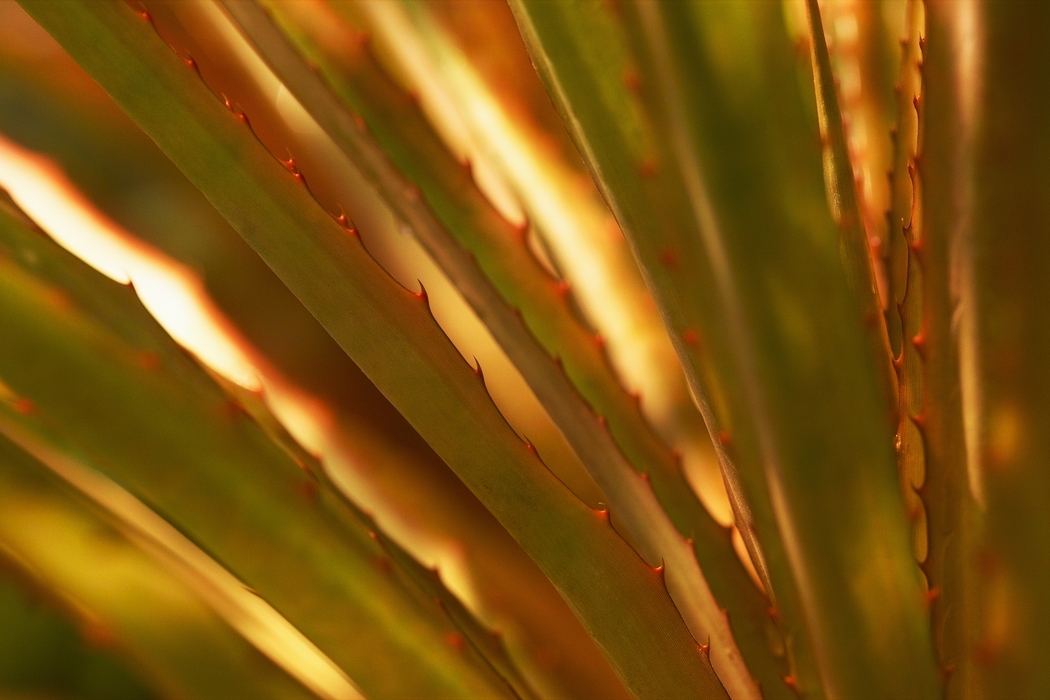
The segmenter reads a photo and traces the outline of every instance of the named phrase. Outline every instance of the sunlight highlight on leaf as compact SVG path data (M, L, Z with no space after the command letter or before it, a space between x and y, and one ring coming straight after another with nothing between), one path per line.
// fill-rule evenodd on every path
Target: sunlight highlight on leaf
M352 448L328 405L298 388L251 346L209 297L199 277L192 270L125 231L88 201L49 159L21 147L0 135L0 188L7 190L15 202L58 243L110 278L124 284L132 284L144 306L169 335L215 373L250 391L261 393L271 411L289 433L305 450L321 459L340 489L376 512L376 520L418 560L439 570L443 583L473 611L480 605L477 591L459 543L407 525L360 474Z
M0 431L50 468L63 479L119 519L128 537L188 584L204 601L257 648L325 700L356 700L364 698L340 668L272 607L170 524L115 482L49 447L13 425L0 424Z
M133 285L144 305L173 338L226 378L250 390L260 390L261 384L244 343L207 297L200 280L193 271L159 254L138 241L99 211L79 193L51 161L18 146L0 135L0 185L25 212L55 240L96 269L117 282Z

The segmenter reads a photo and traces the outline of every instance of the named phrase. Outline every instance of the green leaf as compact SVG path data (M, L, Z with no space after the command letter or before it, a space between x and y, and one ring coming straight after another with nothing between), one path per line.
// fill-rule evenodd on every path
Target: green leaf
M544 697L575 697L592 693L604 697L626 697L626 691L602 654L548 579L495 519L386 400L278 278L144 134L110 101L104 116L69 92L48 95L48 83L30 83L11 77L0 81L0 101L18 104L17 112L3 114L2 130L58 161L82 192L144 240L199 271L210 297L260 352L294 384L325 403L333 413L327 434L326 465L342 488L375 517L389 535L406 545L419 560L440 565L443 578L468 600L480 619L500 632L516 664ZM63 54L60 67L47 75L66 82L81 69Z
M520 442L491 402L482 385L432 319L422 299L400 287L379 268L355 238L342 229L223 106L135 12L125 6L78 3L25 2L24 7L94 76L175 162L274 269L380 389L505 526L550 577L610 659L629 689L640 697L723 692L666 594L661 581L596 514L573 497Z
M888 264L891 245L887 214L891 206L891 183L887 176L893 169L893 141L890 128L897 122L894 82L898 77L901 60L900 40L904 36L905 2L885 0L871 3L823 3L820 10L833 71L838 80L836 86L862 215L893 356L899 355L901 338L900 317L892 298Z
M370 527L370 534L382 547L391 561L409 577L428 598L437 602L447 613L462 636L449 638L453 646L471 644L485 660L513 690L516 696L523 699L536 697L535 693L513 663L499 636L484 628L465 607L445 586L436 570L426 568L379 528L378 524L340 492L329 477L322 462L299 445L270 411L262 397L221 377L216 377L217 381L233 396L278 445L285 449L302 467L309 470L322 485L321 494L331 509L352 529L364 522Z
M315 46L308 55L341 98L364 118L369 129L361 129L255 4L235 1L225 5L292 92L360 168L434 255L489 326L563 431L609 500L609 508L651 565L663 564L669 591L696 639L710 642L714 667L726 685L750 683L719 602L746 627L755 647L765 649L769 623L761 624L768 608L733 551L729 537L697 501L671 451L662 443L618 381L595 339L573 314L560 287L537 262L514 227L498 214L403 94L361 49L339 67ZM406 197L406 177L419 187L423 199ZM552 355L562 362L558 369L549 359ZM518 308L525 325L510 311ZM743 677L731 683L734 673ZM392 170L395 164L405 177Z
M71 487L41 463L0 434L0 560L17 571L80 623L85 635L100 645L117 646L131 659L149 685L164 694L179 697L216 697L248 694L260 698L317 698L262 654L201 599L191 577L155 556L127 526ZM99 653L81 651L80 670L52 666L42 684L46 690L59 691L63 676L80 686L65 688L97 698L98 683L106 683L105 675L92 678L91 662ZM5 668L10 658L24 665L19 669L4 669L2 684L13 691L27 686L30 659L24 646L3 656ZM5 631L17 629L17 617L5 616ZM129 697L142 697L143 689L135 683L129 687ZM120 687L103 685L112 698ZM60 637L52 642L68 647ZM63 663L77 662L75 658L62 659ZM95 672L107 673L103 666ZM33 643L23 638L22 645Z
M891 225L897 227L894 245L905 262L897 272L899 303L904 338L899 359L901 414L898 430L899 460L907 500L914 501L914 512L925 516L916 522L919 554L926 577L933 639L940 667L944 670L949 697L962 688L975 689L980 668L973 653L979 607L969 563L976 555L978 512L968 484L963 421L958 340L951 327L955 304L950 287L952 241L941 202L926 202L929 196L944 197L956 165L944 156L943 134L922 137L928 109L923 97L926 77L923 62L923 4L917 0L909 4L909 34L901 74ZM946 114L933 113L939 123L947 123ZM932 176L933 191L925 185L926 175ZM946 102L934 106L944 110Z
M1044 194L1048 181L1050 90L1041 75L1050 62L1050 50L1040 38L1050 29L1050 9L1041 4L984 2L969 4L928 2L923 100L924 138L919 166L925 227L919 258L923 261L925 312L951 312L928 326L927 338L940 341L941 370L924 376L924 394L945 403L948 411L938 433L929 425L931 449L941 447L949 474L940 480L949 531L931 534L931 560L937 543L947 550L942 559L946 613L942 615L945 663L958 663L948 682L948 697L1040 697L1050 691L1050 671L1043 662L1049 647L1045 629L1050 613L1045 592L1050 581L1046 551L1050 530L1046 515L1050 497L1050 478L1045 467L1050 453L1047 352L1050 348L1045 301L1050 290L1050 211ZM928 473L933 479L937 463L928 458Z
M854 169L850 159L834 77L817 0L805 0L809 25L818 118L823 146L823 158L826 189L832 216L840 230L840 248L848 284L856 296L864 321L872 356L876 361L878 379L890 412L895 422L898 399L897 379L892 366L892 353L876 280L875 263L870 253L868 240L854 178Z
M895 472L885 404L859 306L842 267L838 233L826 206L814 102L798 90L796 55L785 32L780 6L772 3L642 3L622 5L637 51L630 63L639 70L641 101L629 92L602 42L579 27L601 10L591 3L551 4L523 0L512 5L541 74L633 247L673 335L697 401L718 444L729 480L738 475L751 513L737 511L746 531L750 514L764 553L771 587L793 658L793 679L806 695L925 697L937 693L937 680Z
M897 90L897 115L894 136L894 164L891 177L891 204L888 220L889 275L893 308L900 316L901 347L894 364L899 376L899 411L897 435L898 463L904 496L910 512L915 514L916 549L919 560L926 559L926 522L922 503L916 492L925 480L925 460L922 434L913 418L923 412L922 381L923 367L914 338L922 332L922 267L912 253L909 246L919 241L922 219L919 199L916 193L915 158L918 152L920 127L917 104L921 89L920 67L922 56L920 41L923 5L920 0L908 0L907 40L903 47L900 74Z
M11 337L0 349L0 376L7 400L0 407L0 430L57 471L68 461L103 471L191 537L280 613L332 660L304 672L349 688L344 670L363 691L376 696L507 695L504 684L477 656L446 643L455 626L396 569L393 576L375 563L385 556L364 522L353 525L317 503L317 483L246 417L235 410L228 397L188 358L145 312L131 290L108 281L4 210L0 226L3 273L0 277L0 321Z

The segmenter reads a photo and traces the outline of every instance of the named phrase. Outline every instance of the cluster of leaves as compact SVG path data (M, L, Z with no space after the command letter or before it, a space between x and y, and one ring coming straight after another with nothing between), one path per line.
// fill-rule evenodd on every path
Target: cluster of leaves
M3 0L0 16L0 212L0 689L91 697L937 697L1040 697L1050 690L1040 631L1050 623L1048 558L1050 335L1040 313L1050 285L1049 210L1041 191L1048 154L1047 9L1031 3L904 1L669 2L584 0L485 2L266 0L181 1Z

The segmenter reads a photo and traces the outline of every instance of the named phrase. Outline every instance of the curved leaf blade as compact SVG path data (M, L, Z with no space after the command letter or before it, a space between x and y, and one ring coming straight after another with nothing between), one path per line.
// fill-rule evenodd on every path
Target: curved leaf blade
M320 320L338 342L544 569L604 650L628 687L639 696L672 696L692 692L718 695L723 692L659 580L618 536L549 474L511 431L467 365L437 327L420 297L401 288L376 265L359 243L340 227L223 106L135 12L125 7L87 3L64 3L60 10L48 2L23 4L109 92L198 186ZM419 386L428 390L427 401L420 401ZM577 533L573 541L565 541L563 532Z
M0 377L6 388L0 408L0 429L58 473L66 462L96 468L167 517L298 628L331 661L307 673L308 678L334 674L348 688L347 673L364 691L377 696L465 694L505 695L504 686L479 659L447 645L445 636L456 629L443 613L419 601L414 586L374 565L383 553L363 523L340 523L316 503L316 483L244 416L230 412L230 400L145 312L131 290L114 285L5 211L0 215L0 244L4 252L0 282L0 322L8 334L0 348ZM169 549L190 562L195 549L178 533ZM150 514L158 528L174 534L172 527Z
M51 82L0 81L0 100L18 104L18 114L0 113L3 130L59 162L80 190L111 215L122 218L136 234L127 240L144 240L198 271L212 300L267 361L279 366L281 386L289 381L321 402L332 412L332 422L322 426L323 444L315 446L339 487L420 561L439 566L442 578L488 627L499 631L514 661L542 696L556 698L593 694L610 699L628 696L606 659L548 579L495 519L368 380L278 278L144 134L114 104L86 104L77 96L62 94L61 99L41 99ZM50 78L67 81L81 69L67 55L55 55ZM136 183L133 190L177 192L175 196L148 199L147 213L136 196L127 201L126 183ZM266 378L268 401L280 401ZM271 377L269 368L255 368Z
M92 501L79 495L45 466L2 435L0 438L0 558L64 605L101 640L110 635L137 664L157 690L177 696L225 696L247 692L258 698L317 698L262 655L213 611L178 575L138 546Z
M364 132L288 45L259 7L241 0L232 0L225 5L289 87L335 141L362 168L445 268L484 320L504 319L490 326L573 445L608 498L611 511L652 565L663 564L669 591L696 639L709 642L713 666L732 693L758 694L743 667L737 645L721 607L747 631L753 648L765 651L769 624L763 625L768 605L753 587L726 534L695 497L671 451L664 445L619 383L592 334L575 318L562 290L527 249L516 230L496 212L422 118L371 61L362 55L341 71L322 52L309 53L342 99L363 116L370 127ZM379 151L380 146L421 191L423 201L404 197L408 186ZM548 359L552 355L561 361L558 367ZM520 310L523 324L510 309Z

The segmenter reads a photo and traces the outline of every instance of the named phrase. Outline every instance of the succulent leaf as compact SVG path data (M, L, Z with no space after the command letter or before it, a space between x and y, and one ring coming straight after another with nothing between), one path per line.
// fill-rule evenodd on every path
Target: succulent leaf
M636 31L641 84L648 87L649 128L606 70L588 33L570 31L562 16L596 10L580 3L555 14L546 4L514 3L537 65L632 245L669 326L678 333L680 355L711 432L720 439L725 466L735 465L764 551L773 593L796 662L793 683L806 693L934 695L937 684L893 470L886 410L858 305L851 294L838 254L838 236L825 203L815 116L794 87L795 59L778 8L765 4L625 4L628 31ZM864 578L892 608L865 608L844 591ZM623 136L640 130L676 140L646 154ZM659 261L661 251L674 249L691 275L676 275ZM862 643L848 631L854 624L888 631ZM567 70L583 52L591 56L589 71ZM899 672L892 679L877 669L887 662ZM734 47L714 39L736 31ZM859 573L864 566L883 573L877 580ZM683 214L691 222L688 236L680 224ZM851 555L861 546L864 562ZM678 82L690 75L689 89ZM824 373L834 364L835 379Z
M1050 458L1050 334L1043 323L1050 286L1050 205L1046 197L1050 9L1039 3L930 0L682 0L128 0L0 1L0 190L0 287L0 696L189 697L838 698L1040 698L1050 694L1043 627L1050 624L1046 463Z
M825 33L817 0L806 0L807 15L809 22L814 81L822 143L826 188L832 215L840 230L842 259L849 285L857 296L877 366L877 374L891 412L895 414L898 401L897 378L892 367L892 354L877 281L879 262L871 256L864 217L857 191L853 165L849 152L837 90L825 37Z
M279 610L368 693L380 695L502 692L503 684L479 658L448 647L444 640L456 628L441 611L428 608L412 597L412 583L377 569L374 564L381 551L362 522L351 528L317 506L317 483L231 404L230 400L150 318L129 289L114 286L5 210L3 220L4 273L0 312L13 337L0 351L0 372L6 391L0 414L1 431L58 472L67 461L100 470L194 538L237 577ZM413 673L392 673L382 667L397 658L412 658ZM113 403L114 409L101 415L96 407Z
M254 647L206 602L182 571L167 565L114 517L5 437L0 435L0 560L81 626L83 636L101 648L123 652L146 684L167 695L200 697L247 693L260 698L318 698ZM29 662L26 648L4 655L3 687L15 690L30 680L30 668L9 668L7 660ZM62 674L52 670L43 690L60 691ZM90 678L81 678L82 691L98 696ZM130 685L128 697L149 695L141 686ZM122 694L118 687L99 679L108 693ZM17 625L18 616L5 617L5 625ZM351 686L344 686L351 693L342 697L360 697ZM319 696L326 696L324 683L318 682Z
M367 253L255 139L237 114L231 114L134 11L126 7L90 4L64 4L59 12L51 3L28 3L24 5L150 134L284 280L359 365L545 570L604 650L628 687L639 696L665 696L693 692L721 693L721 688L659 581L627 544L548 473L507 425L472 372L415 295L401 288L378 267ZM568 530L577 533L571 543L557 536ZM418 401L420 387L427 387L428 402ZM543 523L529 517L538 511L546 513ZM593 589L596 578L602 580L601 597Z
M282 402L272 389L291 388L318 402L320 427L306 431L340 488L374 516L385 532L409 549L421 562L440 567L442 577L486 624L500 631L514 660L544 697L574 697L593 692L604 697L625 697L626 693L601 653L550 582L509 535L368 380L292 294L144 134L103 95L90 105L65 94L45 96L48 85L11 79L3 84L5 98L24 106L17 115L7 114L2 128L48 154L102 209L135 231L122 236L155 258L167 253L198 272L210 298L266 360L256 368L267 376L267 401ZM80 69L63 55L62 70L53 72L67 79ZM108 175L100 181L90 175L100 170ZM251 403L242 391L237 400L246 406ZM107 119L98 118L99 108L107 111ZM104 186L116 180L116 192Z
M699 504L670 451L648 425L630 396L623 390L590 333L573 314L557 284L523 245L515 228L499 216L417 113L404 109L403 98L365 55L340 72L323 53L310 53L338 93L362 115L391 158L420 188L423 200L433 205L438 221L417 200L405 201L403 184L382 188L396 209L420 210L419 216L405 216L431 233L419 234L454 278L467 290L491 284L477 272L485 273L506 301L475 301L475 308L505 346L609 499L609 507L651 565L663 562L669 591L697 639L710 639L715 668L740 666L735 643L718 601L749 627L758 654L764 653L771 623L765 620L768 605L753 588L724 531ZM332 136L352 158L364 148L377 147L323 91L324 87L295 55L268 53L279 74ZM259 47L282 47L282 41L257 6L236 2L228 6ZM455 271L467 250L473 259L461 261L473 270L471 281L464 281ZM384 170L372 173L372 181L399 180ZM697 567L697 560L720 581L711 583ZM520 308L527 328L508 312ZM556 369L547 358L552 355L561 361ZM508 316L506 323L492 322L500 314ZM370 161L358 156L364 170ZM709 585L722 595L712 597Z

